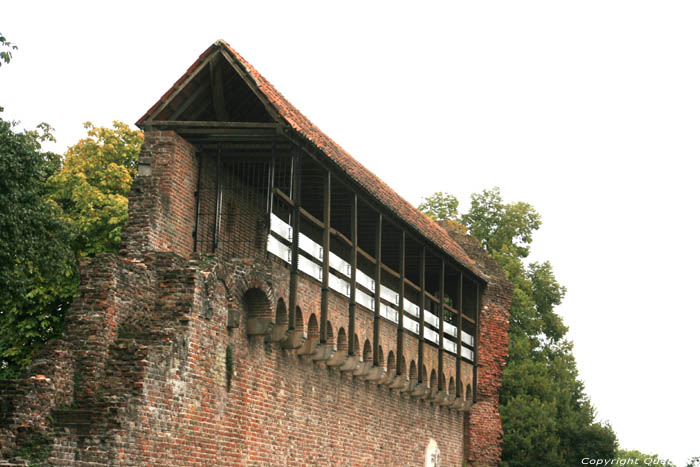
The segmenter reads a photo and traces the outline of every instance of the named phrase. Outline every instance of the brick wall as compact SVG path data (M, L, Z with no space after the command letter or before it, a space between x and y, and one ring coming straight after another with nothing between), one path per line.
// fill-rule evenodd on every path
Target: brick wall
M437 441L442 466L496 465L500 456L501 427L498 412L498 390L507 347L508 306L512 289L494 264L460 232L451 231L477 260L477 267L491 278L480 309L478 385L477 401L468 415L350 375L268 341L266 336L247 336L248 317L279 314L280 321L286 320L289 282L289 265L265 253L259 239L264 211L239 206L251 193L231 190L222 203L222 230L232 238L218 250L226 259L192 254L198 160L193 147L172 132L147 132L141 159L141 168L130 197L130 216L120 257L102 255L81 264L83 283L66 320L65 338L51 343L22 380L0 383L0 455L9 459L40 434L53 465L424 465L426 446ZM319 338L308 326L320 317L321 283L301 273L298 288L299 326L309 339ZM348 298L333 291L329 293L330 342L348 331ZM383 367L396 353L397 327L383 318L380 323L379 349L368 350L381 353ZM360 354L366 341L372 344L373 312L357 305L356 333ZM416 368L411 376L429 378L438 368L438 348L425 343L424 368ZM407 331L404 338L404 374L418 363L418 338ZM444 352L445 388L455 391L455 358ZM472 367L463 361L460 388L472 387ZM202 184L210 184L216 173L204 158ZM200 210L213 209L213 197L202 192ZM199 235L208 235L201 221Z

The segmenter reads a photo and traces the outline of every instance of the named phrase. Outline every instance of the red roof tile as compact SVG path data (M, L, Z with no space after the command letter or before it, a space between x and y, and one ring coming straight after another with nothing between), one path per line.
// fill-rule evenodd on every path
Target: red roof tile
M352 179L370 193L376 200L414 228L443 251L483 279L487 279L486 275L476 267L474 262L445 230L399 195L378 177L356 160L310 121L282 95L240 55L224 41L220 40L208 48L187 71L137 123L140 127L165 100L169 98L197 67L204 60L211 54L216 52L220 47L229 54L234 61L239 63L243 71L251 78L249 84L256 87L269 104L275 109L280 117L303 138L307 140L341 169Z

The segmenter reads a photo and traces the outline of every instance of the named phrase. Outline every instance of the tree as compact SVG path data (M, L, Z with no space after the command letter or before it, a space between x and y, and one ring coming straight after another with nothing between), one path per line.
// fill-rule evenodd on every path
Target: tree
M121 232L128 216L128 195L136 172L138 157L143 140L143 135L140 131L132 130L125 123L114 121L112 129L104 127L96 127L90 122L84 123L89 135L67 150L63 168L49 180L51 199L61 207L65 218L73 227L77 234L74 241L74 249L80 255L92 255L108 252L117 252L121 241Z
M60 208L46 198L47 180L60 168L60 155L41 151L41 143L53 139L48 125L42 123L36 131L15 132L13 123L0 119L0 284L0 378L14 377L27 364L38 347L44 342L60 334L63 314L77 286L78 277L75 256L70 247L73 235L69 225L61 219Z
M525 264L534 233L541 225L541 218L531 205L522 202L505 204L498 188L472 195L470 211L460 215L456 198L450 194L436 193L425 200L419 207L428 215L438 220L451 219L465 225L503 269L514 286L513 300L511 305L509 357L503 375L503 384L500 396L500 410L504 432L502 466L579 465L583 457L614 458L617 446L616 436L609 425L595 422L595 411L585 393L584 384L579 380L571 342L565 339L567 329L555 308L564 298L566 290L556 279L550 262Z
M0 282L5 286L0 292L0 379L16 376L31 360L37 349L50 338L60 336L64 314L77 290L79 279L76 258L80 256L117 252L121 238L121 230L128 216L128 195L136 169L136 162L143 139L142 134L119 122L114 122L114 129L98 127L86 122L87 137L67 150L64 161L58 155L39 151L41 142L52 139L49 125L41 124L38 132L14 133L12 123L0 121L0 254Z
M4 35L0 32L0 66L2 66L2 62L9 63L12 57L12 51L17 50L17 46L11 42L8 41Z
M437 192L425 199L419 204L418 209L422 211L435 220L456 220L458 217L458 209L459 200L453 195L440 192Z

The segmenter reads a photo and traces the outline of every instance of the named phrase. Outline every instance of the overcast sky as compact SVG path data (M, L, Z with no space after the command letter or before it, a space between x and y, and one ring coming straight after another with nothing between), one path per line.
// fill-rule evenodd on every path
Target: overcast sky
M107 126L114 119L133 124L215 39L225 39L314 123L413 204L438 190L458 195L466 211L470 194L499 185L507 201L529 201L542 215L544 224L536 236L532 260L549 260L569 293L559 310L569 328L581 376L601 420L609 420L625 448L657 453L679 464L699 453L698 428L700 417L697 337L700 311L696 296L700 258L698 240L700 85L700 1L521 1L477 2L344 2L225 2L166 2L10 2L1 6L0 31L19 46L10 65L0 67L0 105L6 107L3 118L20 120L28 127L45 120L55 127L60 152L83 136L83 121Z

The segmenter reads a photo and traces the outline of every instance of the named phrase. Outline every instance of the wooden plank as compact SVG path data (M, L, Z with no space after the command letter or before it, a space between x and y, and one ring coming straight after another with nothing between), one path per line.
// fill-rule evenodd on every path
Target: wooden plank
M148 120L143 123L149 126L169 127L186 128L184 127L201 128L248 128L271 129L276 129L282 126L278 123L268 123L246 122L214 121L186 121L164 120Z
M216 117L218 121L227 121L229 118L225 106L225 100L221 75L221 71L220 67L217 67L218 57L209 62L209 67L210 85L212 93L212 101Z
M291 184L293 186L291 195L294 207L292 219L292 258L290 270L289 305L289 319L288 326L289 330L295 330L296 322L296 299L298 276L299 242L300 208L298 200L301 184L301 171L300 162L301 158L298 154L294 154L292 162L294 173Z
M479 319L481 304L481 289L480 284L477 284L476 303L476 310L475 317L476 321L475 325L474 346L474 356L472 365L473 369L472 384L473 402L476 403L477 401L477 392L478 360L479 350L478 346L479 338Z
M196 91L192 93L182 105L180 105L174 113L170 115L169 120L175 120L191 106L208 88L203 85L196 89Z
M269 102L267 98L260 90L255 82L253 82L249 74L243 70L229 53L225 49L221 49L221 54L225 59L234 69L258 98L272 118L279 122L283 122L277 111Z
M440 288L439 326L438 362L438 386L439 390L444 390L443 384L444 374L444 351L443 347L444 339L444 308L445 304L444 297L445 273L445 263L444 259L441 259L440 281L439 290Z
M463 299L463 275L460 271L458 275L459 279L457 302L458 313L457 315L458 319L457 334L457 353L455 357L456 365L455 372L456 370L456 386L459 386L461 380L462 342L462 321ZM463 386L463 392L465 389Z
M352 242L351 263L351 290L349 307L348 342L348 355L354 355L360 350L354 348L355 320L356 299L357 277L358 234L357 229L358 229L357 214L358 213L357 204L358 196L353 192L353 201L351 207L351 236Z
M162 104L158 106L158 107L151 115L155 116L162 112L172 101L198 74L203 68L208 66L209 62L218 54L213 53L195 68L179 86L173 92ZM144 125L148 124L149 120L144 121Z
M303 208L300 207L300 212L303 217L307 220L311 222L321 229L325 229L325 224L307 211Z
M404 344L403 335L404 308L405 276L405 233L402 228L401 232L399 246L399 273L400 277L399 294L399 314L397 334L397 360L398 362L402 361L403 353L403 342Z
M290 198L282 191L278 188L276 186L273 190L274 194L291 207L294 207L294 203L292 199Z
M381 213L378 213L375 236L375 251L376 255L375 272L374 322L373 323L373 344L372 348L373 362L374 367L379 365L378 353L380 325L380 312L381 302L380 298L381 288L381 274L382 270L381 266L382 228L382 223L383 217ZM397 374L400 374L400 366L397 360Z
M424 364L424 350L425 340L424 336L425 320L424 308L425 304L425 267L426 263L425 256L426 250L425 246L421 246L420 269L420 291L419 306L420 310L419 329L418 354L419 378L421 383L427 383L427 381L422 381L422 371Z
M329 285L330 263L330 229L329 231L331 216L331 175L329 171L326 171L323 184L323 262L321 300L321 309L320 316L321 320L320 333L320 343L325 344L327 340L328 302Z

